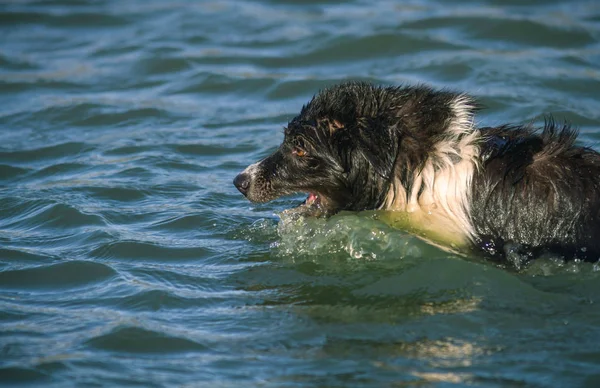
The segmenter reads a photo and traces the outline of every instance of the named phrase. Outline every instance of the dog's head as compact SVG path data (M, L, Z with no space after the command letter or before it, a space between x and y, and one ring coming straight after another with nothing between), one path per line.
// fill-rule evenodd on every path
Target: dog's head
M392 133L384 128L385 124L375 116L362 114L363 105L374 104L376 88L363 83L348 83L324 90L303 107L301 113L289 122L285 129L283 142L273 154L247 168L234 179L234 185L252 202L266 202L283 195L301 192L309 193L307 199L297 209L303 213L310 215L328 215L343 210L359 210L376 208L382 201L387 187L387 177L391 174L395 149Z
M364 83L351 82L338 85L322 91L303 107L299 115L290 121L285 129L283 143L272 155L248 167L234 179L234 185L252 202L266 202L283 195L301 192L309 193L307 199L296 209L307 215L328 215L343 210L377 209L384 201L393 177L406 175L404 170L425 157L426 152L420 152L436 131L442 131L441 126L449 116L448 97L438 102L439 95L424 87L408 88L383 88ZM404 134L415 132L405 143L403 151L399 153ZM418 113L427 107L432 107L425 114ZM412 161L403 163L400 159Z

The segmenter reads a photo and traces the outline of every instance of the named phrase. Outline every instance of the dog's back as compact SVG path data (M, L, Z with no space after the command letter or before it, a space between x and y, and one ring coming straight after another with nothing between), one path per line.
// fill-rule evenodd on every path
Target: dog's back
M529 128L513 127L485 128L481 130L483 142L481 149L481 168L474 174L472 186L471 216L481 248L490 254L504 256L507 244L535 257L545 251L562 254L569 258L596 260L600 257L600 155L593 150L575 145L577 132L568 126L558 127L550 119L541 133L536 133Z

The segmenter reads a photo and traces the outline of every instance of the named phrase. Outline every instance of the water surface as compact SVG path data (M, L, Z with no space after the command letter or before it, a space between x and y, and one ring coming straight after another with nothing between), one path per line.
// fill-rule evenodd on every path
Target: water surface
M370 214L341 214L328 220L280 221L276 214L302 199L295 196L260 205L251 205L234 188L230 181L242 168L271 152L282 141L282 127L319 88L352 78L384 84L419 83L469 92L488 108L478 116L478 124L543 122L544 112L572 121L581 131L580 143L597 148L600 132L600 7L596 1L348 1L158 1L4 1L0 11L0 383L48 387L89 386L331 387L354 386L598 386L600 379L600 273L594 264L567 263L547 258L522 271L503 269L484 261L452 255L377 220Z

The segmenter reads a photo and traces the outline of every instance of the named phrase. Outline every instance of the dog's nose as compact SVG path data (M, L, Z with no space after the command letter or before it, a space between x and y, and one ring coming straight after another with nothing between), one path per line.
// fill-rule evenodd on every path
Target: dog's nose
M235 177L233 181L233 183L236 187L242 194L246 195L247 192L250 184L250 179L249 175L244 173L241 173Z

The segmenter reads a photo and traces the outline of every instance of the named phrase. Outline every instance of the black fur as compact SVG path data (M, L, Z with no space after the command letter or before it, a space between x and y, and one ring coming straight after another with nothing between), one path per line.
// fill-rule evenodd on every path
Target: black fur
M560 127L549 119L540 134L528 127L514 127L484 128L480 130L486 138L482 148L483 168L474 176L472 193L471 214L481 248L491 254L502 253L505 243L517 244L520 251L532 256L547 252L560 253L566 258L576 258L597 261L600 256L600 157L593 149L575 146L577 132L567 125Z
M437 167L436 158L442 160L437 145L446 142L456 148L462 137L477 131L478 154L468 196L469 218L474 233L468 236L472 246L494 257L503 258L506 246L518 246L520 251L534 256L545 251L564 253L566 259L577 258L596 261L600 256L600 155L592 149L575 146L576 132L567 125L560 127L549 120L541 132L522 126L471 129L465 134L452 133L448 127L459 115L453 105L461 95L446 91L437 91L425 86L403 87L378 87L365 83L350 82L329 88L316 95L287 126L283 143L272 155L250 167L235 178L234 185L252 201L265 202L282 195L300 192L312 193L304 204L296 210L309 215L328 215L344 210L382 209L389 195L400 195L393 185L396 180L405 194L425 190L424 186L414 187L418 175L428 162ZM460 161L459 148L444 155Z

